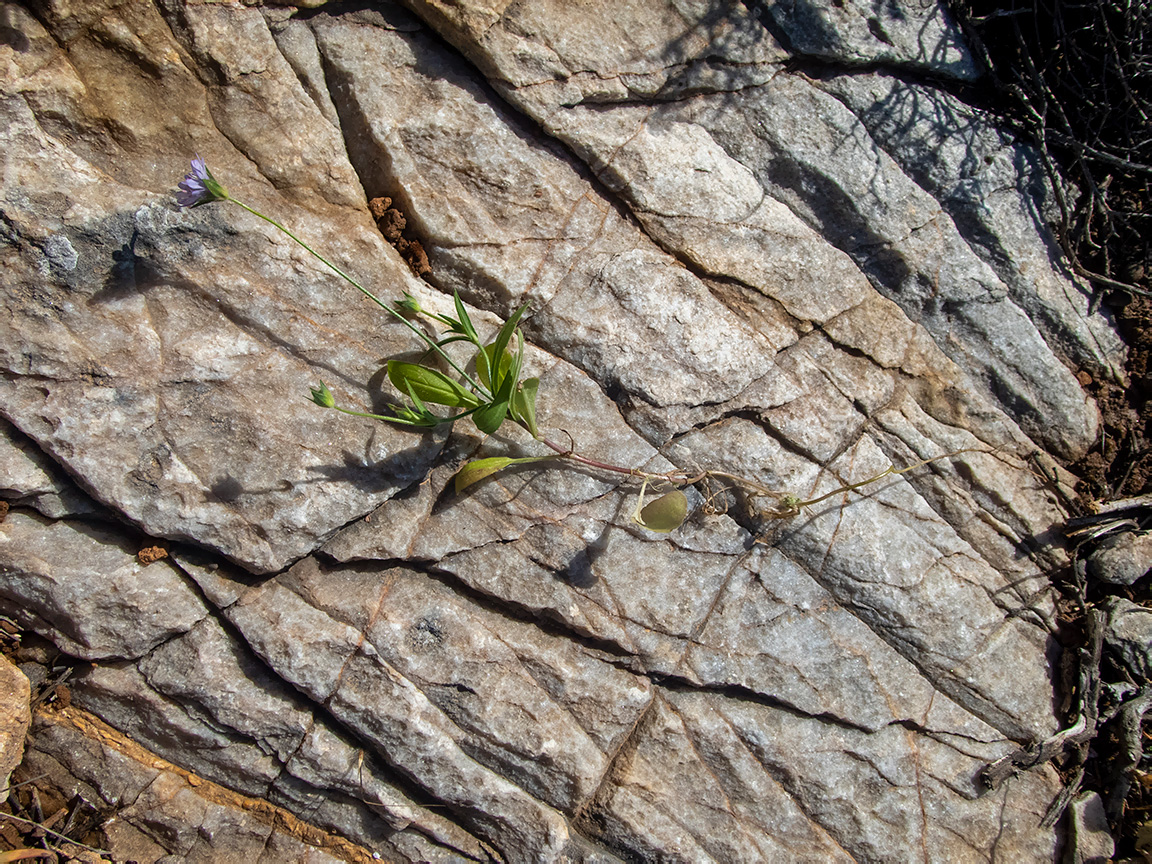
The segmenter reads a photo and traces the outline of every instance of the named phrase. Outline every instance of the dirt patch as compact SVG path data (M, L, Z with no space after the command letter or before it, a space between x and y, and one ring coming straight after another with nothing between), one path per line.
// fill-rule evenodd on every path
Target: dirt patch
M1095 502L1127 498L1152 493L1152 299L1115 292L1105 300L1113 309L1129 352L1126 369L1130 385L1125 388L1113 381L1096 379L1082 372L1079 377L1082 385L1097 401L1103 420L1101 439L1085 458L1068 467L1082 479L1078 491L1084 504L1089 507Z
M431 272L429 261L426 253L419 241L409 236L407 219L393 203L393 199L389 197L379 197L369 200L369 209L376 221L377 226L386 240L394 247L417 277L422 277Z

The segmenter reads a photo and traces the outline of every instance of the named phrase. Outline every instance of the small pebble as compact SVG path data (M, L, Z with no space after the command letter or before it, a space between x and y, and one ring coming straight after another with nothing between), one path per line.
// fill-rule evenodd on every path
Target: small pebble
M1070 839L1074 846L1074 855L1070 858L1079 864L1107 864L1115 851L1114 839L1110 833L1102 799L1096 792L1083 792L1073 800L1070 807L1071 821Z
M1152 675L1152 610L1120 597L1109 597L1102 607L1108 616L1105 643L1110 652L1127 668L1135 681L1149 680Z
M1120 585L1132 585L1146 574L1152 567L1152 535L1126 532L1106 538L1087 558L1087 568L1089 575L1102 582Z

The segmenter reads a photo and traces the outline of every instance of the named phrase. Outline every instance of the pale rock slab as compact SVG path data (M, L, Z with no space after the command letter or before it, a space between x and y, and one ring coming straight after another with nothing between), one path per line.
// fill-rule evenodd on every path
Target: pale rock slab
M1038 297L1009 298L1007 285L964 241L950 215L889 156L863 123L845 106L801 77L776 68L766 79L757 72L774 62L742 38L734 55L747 62L740 87L704 85L691 92L632 95L572 94L570 65L549 68L551 79L526 81L517 66L525 42L562 45L545 28L522 30L517 16L432 2L417 5L437 28L476 63L508 98L574 151L609 185L665 247L694 261L715 262L718 237L734 237L733 258L748 259L741 246L766 246L764 227L775 206L782 205L822 236L823 257L837 248L854 262L856 279L863 277L926 327L949 355L1037 441L1068 457L1082 453L1096 436L1097 416L1076 382L1025 315L1020 302L1054 316L1074 316L1076 301L1050 281L1018 291ZM701 220L718 211L724 228L702 243L696 217L684 218L703 190L724 205L702 207ZM1094 366L1113 369L1119 364L1116 339L1085 334ZM738 32L756 29L742 7L731 7L707 21ZM580 53L581 68L595 68L600 78L612 79L612 51ZM948 27L920 26L917 33L947 55ZM804 240L785 220L781 250L795 257ZM566 13L591 30L596 11L582 7ZM727 267L722 275L744 282L748 266ZM910 25L932 11L901 10ZM654 153L667 154L659 172L646 161ZM500 34L516 32L510 56ZM686 183L676 181L695 173L704 175ZM773 7L787 17L791 4ZM787 258L766 272L785 269ZM1015 262L1000 262L1007 273Z
M832 77L817 84L839 98L856 114L872 136L915 182L936 199L977 254L990 264L1006 285L1013 301L1024 311L1057 356L1073 366L1123 381L1123 348L1112 322L1104 315L1089 315L1090 288L1057 263L1063 255L1045 227L1058 217L1039 154L988 123L982 114L943 90L907 83L882 73Z
M845 106L800 78L782 73L766 84L742 90L738 96L700 96L667 105L619 108L628 118L605 124L602 107L578 107L551 115L548 128L574 145L603 180L631 200L634 212L665 244L717 275L732 278L779 301L792 314L814 311L816 325L874 289L896 302L912 320L923 325L942 349L973 379L978 392L998 402L1032 438L1066 456L1080 455L1094 439L1098 417L1069 370L1063 366L990 267L973 252L939 204L901 171ZM673 164L684 161L682 172L711 173L695 166L701 137L709 139L708 149L734 163L727 172L742 171L760 189L741 189L722 181L711 188L720 199L732 199L725 219L736 242L718 259L718 238L699 229L676 200L675 183L665 184L630 156L635 149L667 153ZM789 308L788 299L794 291L835 297L829 310ZM828 287L808 288L773 272L795 268L797 260ZM820 257L834 257L837 249L849 259L827 268L805 246L820 248ZM767 252L784 258L773 266L748 266L744 260L763 260ZM786 220L772 215L773 208L791 211ZM798 221L814 231L810 236L794 224ZM783 225L781 242L774 231L777 222ZM1057 416L1062 419L1058 433L1052 427Z
M276 810L266 803L243 798L171 766L78 710L67 710L52 717L38 716L24 768L35 776L46 775L53 786L73 799L78 812L85 815L93 809L116 814L102 824L107 850L119 861L154 862L171 858L205 864L229 860L243 860L263 864L332 864L353 859L357 851L366 859L370 854L345 840L294 820L288 812Z
M427 809L403 790L403 782L330 723L326 717L272 673L233 636L209 619L181 638L172 640L133 668L96 668L75 680L76 703L98 713L147 747L159 752L181 751L183 764L199 776L295 811L308 821L395 856L415 860L454 860L454 854L479 854L482 845L434 810Z
M187 770L283 807L392 860L606 861L658 856L697 860L1050 861L1058 839L1038 824L1059 780L1042 770L981 795L980 766L1056 729L1050 569L1065 562L1052 530L1065 515L1028 460L1080 453L1095 435L1095 410L1064 363L1105 372L1119 367L1116 337L1050 260L1027 156L960 103L913 79L922 71L965 79L970 63L939 7L706 4L434 3L310 11L167 1L158 5L4 6L14 38L0 47L0 105L8 144L0 174L5 313L0 319L0 412L13 428L2 495L18 505L0 529L0 608L74 655L103 661L76 677L76 701ZM628 476L556 463L519 467L455 496L452 475L475 455L542 455L545 446L513 431L483 439L468 425L432 436L317 410L306 394L322 378L347 406L379 412L391 397L381 361L420 348L414 337L257 217L225 204L178 212L170 192L197 151L232 192L278 219L390 302L406 291L443 313L457 289L485 334L526 303L527 373L541 377L540 420L550 439L628 469L720 468L805 499L926 459L945 458L819 502L791 521L766 519L767 504L714 486L690 490L691 519L670 536L649 535L631 521L637 487ZM384 194L399 206L433 265L428 282L416 280L373 225L365 201ZM199 855L194 826L215 830L233 818L194 802L182 816L137 817ZM141 567L132 553L165 537L173 559ZM794 58L834 61L811 79L789 70ZM955 178L969 143L989 167ZM236 855L268 833L242 825ZM902 112L918 103L937 106L941 122ZM75 487L92 496L88 510L62 503ZM185 798L165 779L153 797Z
M102 512L100 506L78 488L74 482L49 458L28 439L9 424L4 424L4 430L0 437L0 475L3 479L4 488L0 490L0 495L13 506L29 506L46 517L57 519L73 516L99 516Z
M27 677L5 657L0 657L0 789L9 789L9 782L12 771L22 762L25 739L31 720L30 701L30 683Z
M98 497L153 535L214 545L255 570L274 571L311 550L316 541L423 475L434 451L417 448L418 436L365 422L357 435L335 436L304 397L322 374L339 393L351 385L366 402L378 397L363 390L379 359L410 347L395 325L382 322L289 240L238 209L178 212L166 191L186 168L186 156L175 152L162 168L154 157L63 146L54 134L53 117L101 110L132 132L146 153L172 148L173 128L211 130L195 147L234 188L257 203L277 186L294 190L280 216L350 270L384 268L399 288L413 281L404 264L386 252L337 135L297 84L257 11L189 5L176 30L224 78L206 88L196 80L158 10L131 9L115 37L162 56L157 79L146 79L119 54L93 50L107 21L77 35L69 63L53 79L42 70L62 59L39 23L23 12L29 44L20 61L35 57L41 70L25 75L18 63L8 65L0 109L10 136L1 196L6 215L18 229L5 248L11 271L2 328L5 415ZM284 126L308 131L306 137L277 135L251 114L264 99L278 106ZM132 99L85 98L97 81L114 76ZM168 111L143 110L149 88L163 96ZM253 136L238 154L227 136ZM54 106L42 123L35 109L48 98ZM344 331L360 315L362 327ZM218 239L204 244L202 230Z
M426 577L405 570L359 567L332 569L303 561L283 577L246 592L226 613L256 652L287 680L326 707L393 766L464 817L476 831L514 860L550 860L569 844L569 831L561 811L571 812L599 786L610 753L650 698L648 684L605 663L585 663L584 652L471 605L471 609ZM290 633L307 634L308 650L285 636ZM596 692L609 714L584 697Z
M176 634L184 633L209 612L192 584L171 563L163 560L144 566L138 562L127 538L114 528L83 523L51 522L37 515L13 511L0 525L0 594L18 625L54 639L62 651L89 660L136 659Z

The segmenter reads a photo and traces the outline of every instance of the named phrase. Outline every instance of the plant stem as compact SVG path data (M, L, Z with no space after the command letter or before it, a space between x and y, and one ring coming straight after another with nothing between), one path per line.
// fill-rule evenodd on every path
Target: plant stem
M235 198L228 195L228 200L275 227L367 297L407 327L436 352L472 387L477 394L491 401L492 395L466 372L431 338L410 321L363 286L356 280L311 247L283 225ZM378 416L365 414L360 416L373 417Z
M651 479L663 475L653 475L635 468L627 468L587 458L570 449L566 449L547 438L539 435L538 440L561 456L591 467L632 476Z
M770 489L762 484L749 478L722 471L705 470L693 475L680 470L663 473L647 472L640 469L623 467L585 457L542 436L536 436L539 441L561 456L587 466L639 478L646 482L656 480L667 482L677 486L690 486L710 478L727 480L755 494L790 502L786 515L794 515L801 509L821 502L833 496L869 485L887 476L901 475L924 465L968 452L989 452L975 448L965 448L911 464L902 469L897 469L892 464L885 470L865 480L851 484L845 484L827 493L808 500L800 500L795 496Z
M389 422L398 422L396 418L377 414L356 411L339 407L333 404L332 408L337 411L348 415L373 419Z

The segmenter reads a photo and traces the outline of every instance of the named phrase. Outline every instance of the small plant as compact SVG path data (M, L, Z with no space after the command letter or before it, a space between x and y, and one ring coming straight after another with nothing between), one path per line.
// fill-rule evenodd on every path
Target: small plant
M389 314L409 328L428 349L424 359L443 360L459 378L455 378L424 362L387 361L387 377L404 401L391 406L391 414L366 413L340 407L324 382L310 392L314 404L347 414L408 426L428 429L470 418L479 431L489 436L511 421L553 452L542 456L486 457L467 462L456 475L454 483L457 494L510 466L552 461L570 461L605 472L623 474L642 481L632 520L652 532L667 533L681 526L688 517L688 501L682 489L699 484L710 488L736 486L749 498L757 517L777 520L798 515L803 509L841 493L864 487L890 475L900 475L928 463L972 451L961 450L898 469L893 466L866 480L846 485L812 499L772 490L753 479L718 470L653 472L597 461L542 436L535 416L540 379L523 377L524 340L519 325L528 306L518 308L488 343L480 338L458 294L454 295L455 316L429 313L409 293L390 306L277 222L230 195L198 157L192 161L192 170L179 185L177 200L181 207L195 207L218 201L232 202L278 229ZM449 344L468 342L474 354L475 375L468 373L446 350ZM444 328L439 338L434 338L412 322L419 316ZM645 497L649 486L670 489L645 505ZM446 407L451 413L437 414L428 405ZM768 506L760 507L755 502L767 498ZM717 497L713 490L707 497L710 502Z

